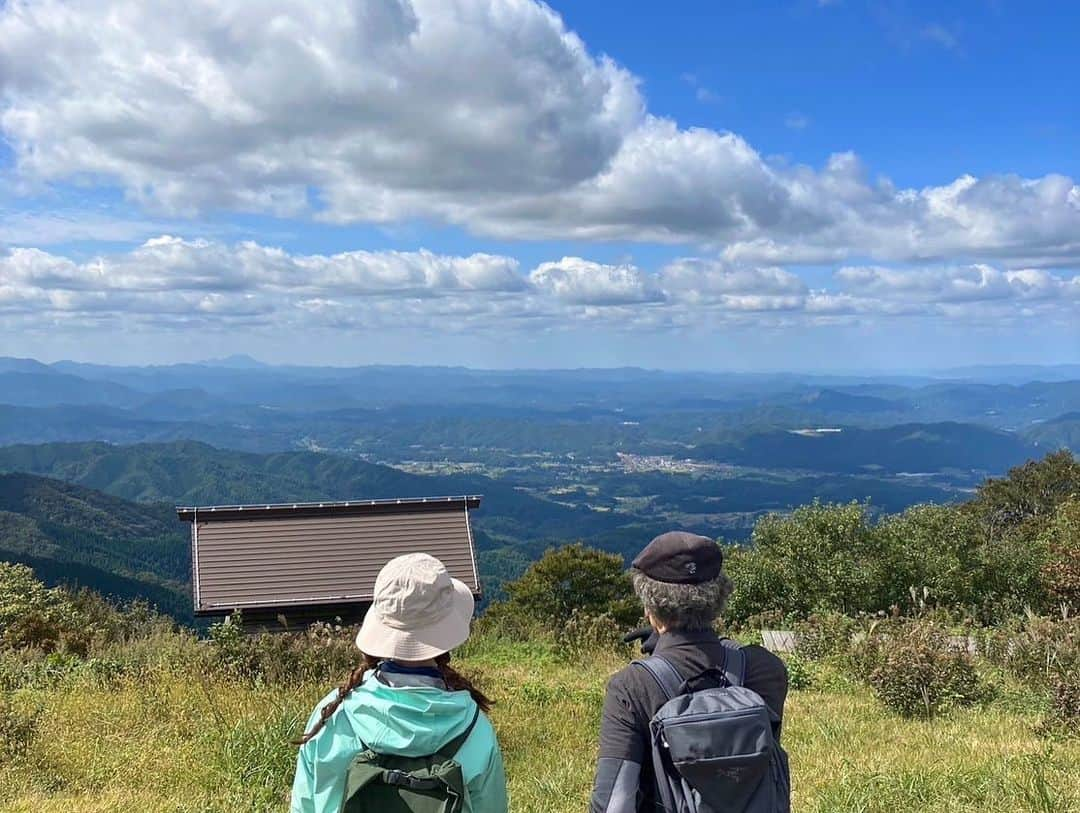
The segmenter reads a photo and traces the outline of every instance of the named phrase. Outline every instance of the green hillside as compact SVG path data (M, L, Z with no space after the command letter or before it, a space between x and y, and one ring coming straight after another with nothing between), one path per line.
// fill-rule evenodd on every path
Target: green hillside
M191 615L189 542L184 527L176 521L169 506L143 506L68 483L26 474L0 474L0 559L27 564L47 583L90 587L120 600L144 599L180 619Z
M0 471L23 471L71 482L129 500L189 504L243 504L257 502L307 501L483 494L485 501L478 513L487 533L515 540L570 537L603 532L621 523L617 517L540 500L496 480L476 475L420 476L353 458L314 452L287 452L265 455L223 450L199 442L181 441L172 443L119 446L103 443L65 443L0 447Z
M1045 447L1052 448L1066 447L1075 452L1080 452L1080 411L1063 414L1057 418L1036 425L1025 433L1027 438Z
M772 467L834 472L852 472L874 470L892 472L932 472L953 469L968 471L1000 472L1044 453L1036 444L1016 434L969 424L945 422L930 424L906 424L877 429L842 427L819 430L778 430L750 433L729 442L703 443L687 452L688 456L703 460L713 460L742 465L759 465L767 460Z

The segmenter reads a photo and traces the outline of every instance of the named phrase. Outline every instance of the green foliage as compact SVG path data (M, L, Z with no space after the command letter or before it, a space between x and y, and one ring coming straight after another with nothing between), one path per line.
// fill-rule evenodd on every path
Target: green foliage
M768 515L755 525L751 549L729 551L727 570L736 585L726 614L737 621L756 613L775 611L804 617L817 608L849 613L872 606L876 609L882 603L881 588L876 577L881 560L866 506L854 503L845 505L825 505L816 503L798 508L788 516Z
M879 628L857 644L854 655L858 670L863 673L879 700L890 710L907 717L931 717L956 707L971 705L985 698L988 690L979 677L972 656L951 641L947 630L926 621L912 621L888 626L886 633Z
M517 580L504 586L509 598L497 612L505 616L536 620L558 629L568 622L575 610L593 616L608 614L618 625L629 626L641 617L641 606L636 600L621 557L576 544L548 551Z
M317 622L300 633L248 634L243 628L241 619L237 613L211 625L208 635L213 656L211 667L228 677L262 683L281 685L311 680L336 681L357 667L360 657L352 642L354 634L344 634L344 627Z
M1080 464L1068 450L1060 450L1037 461L1033 460L1010 470L1005 478L991 478L979 487L976 497L965 506L965 511L976 517L983 525L992 541L1019 534L1027 538L1035 537L1050 521L1061 504L1080 494Z
M785 653L780 656L787 667L789 690L798 691L811 688L815 682L815 673L813 665L805 658L797 653Z
M980 568L979 550L981 542L977 522L952 507L926 505L913 507L901 514L885 518L875 530L882 557L878 571L881 581L879 606L871 609L886 609L893 604L903 606L907 603L910 589L926 590L930 603L951 607L967 607L976 603L975 580Z
M21 761L25 758L37 733L37 725L41 712L40 708L28 710L12 702L8 697L0 696L0 761Z
M625 630L610 614L590 615L575 608L570 617L556 633L555 640L557 651L562 659L572 662L580 662L595 657L597 652L616 653L627 655L632 649L621 640Z
M1040 542L1048 553L1041 575L1052 601L1060 605L1063 609L1080 613L1080 498L1075 497L1059 505L1055 515L1042 535Z
M1074 497L1080 484L1080 464L1066 451L1012 470L1006 478L987 481L973 501L960 507L921 505L872 523L867 505L815 503L795 509L790 515L767 515L755 525L750 547L729 549L726 569L736 585L726 616L737 623L765 612L804 618L817 610L844 614L916 611L932 606L972 611L983 623L999 623L1028 609L1041 613L1061 605L1074 606L1080 583L1080 505Z
M55 650L64 641L80 631L79 620L68 595L58 589L48 589L34 577L33 571L29 567L0 562L0 647L21 648L37 648L47 651Z
M828 657L845 653L850 649L853 638L861 626L855 619L838 612L827 611L812 614L804 621L794 624L796 636L798 655L811 660L820 660Z

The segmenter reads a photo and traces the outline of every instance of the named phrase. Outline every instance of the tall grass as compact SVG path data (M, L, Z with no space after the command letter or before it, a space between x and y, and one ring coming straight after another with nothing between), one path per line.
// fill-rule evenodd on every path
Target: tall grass
M333 675L348 652L345 632L326 670L299 659L294 673L232 676L211 647L181 634L166 634L45 670L35 658L7 659L0 708L0 809L7 811L162 811L269 811L285 809L295 753L291 744L311 708L337 678ZM958 813L992 810L1058 812L1080 810L1080 742L1038 736L1039 705L1019 702L1012 695L926 720L905 720L884 709L868 690L828 675L826 666L815 665L814 681L790 695L783 736L793 767L795 810L816 813L918 810ZM588 804L604 683L631 655L617 646L568 656L543 634L504 636L490 632L477 635L458 655L458 664L477 678L496 700L493 718L506 756L512 810L527 813L582 811ZM286 648L280 641L263 644L269 654Z

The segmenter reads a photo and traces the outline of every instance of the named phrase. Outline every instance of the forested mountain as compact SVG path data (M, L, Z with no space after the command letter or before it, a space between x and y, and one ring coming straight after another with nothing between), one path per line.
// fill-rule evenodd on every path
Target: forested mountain
M171 506L137 504L65 482L23 474L0 474L0 559L30 565L41 579L52 584L63 583L90 587L121 600L144 599L183 619L191 615L189 542L185 526L177 522Z
M118 446L104 443L56 444L0 447L0 471L24 471L72 482L130 500L192 504L241 504L259 502L311 501L480 494L485 498L479 511L486 532L515 539L558 538L609 530L622 522L618 517L536 499L505 483L477 475L417 475L352 458L313 452L295 452L261 455L218 449L199 442Z
M933 472L951 469L970 471L999 472L1039 454L1038 446L1018 435L968 424L940 423L936 424L906 424L881 429L833 428L823 430L779 430L749 434L742 438L724 443L705 443L687 451L687 455L695 459L714 460L743 465L761 465L764 460L769 467L835 472L851 472L877 470L892 472Z
M1046 448L1069 448L1076 452L1080 453L1080 411L1065 414L1055 419L1035 425L1025 433L1026 437Z

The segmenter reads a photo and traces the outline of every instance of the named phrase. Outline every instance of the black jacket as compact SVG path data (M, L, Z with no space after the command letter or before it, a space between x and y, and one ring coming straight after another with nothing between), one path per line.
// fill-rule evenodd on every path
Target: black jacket
M608 684L601 721L599 758L590 808L593 813L651 813L656 807L656 792L649 746L649 720L667 700L659 686L643 668L629 665L612 677ZM724 648L715 632L670 632L660 635L654 654L664 656L687 681L712 668L723 669ZM788 688L787 668L776 655L759 646L746 646L744 650L747 660L744 685L758 693L770 708L781 718Z

